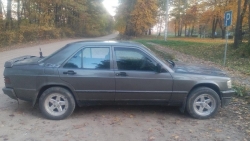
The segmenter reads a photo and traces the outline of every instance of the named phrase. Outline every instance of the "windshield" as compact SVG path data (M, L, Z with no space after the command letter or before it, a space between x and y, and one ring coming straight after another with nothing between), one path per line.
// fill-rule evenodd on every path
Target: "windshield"
M56 51L48 56L44 56L44 58L43 58L37 62L39 62L39 63L44 61L51 57L52 56L56 54L67 47L69 45L65 45L67 46L63 47L60 49Z
M168 60L167 62L168 59L164 58L163 56L158 54L153 51L148 47L144 45L141 45L146 48L144 49L146 49L158 59L162 61L160 62L162 62L166 65L171 68L173 68L172 62L171 64ZM163 51L162 53L164 54Z

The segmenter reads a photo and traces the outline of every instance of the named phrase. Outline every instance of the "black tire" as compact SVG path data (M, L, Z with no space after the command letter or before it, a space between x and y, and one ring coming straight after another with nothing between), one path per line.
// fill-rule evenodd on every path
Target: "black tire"
M66 118L72 114L75 108L75 101L72 95L68 90L61 87L51 87L44 91L39 100L39 107L43 115L47 118L53 120L61 120Z
M221 102L219 96L213 89L206 87L199 87L192 91L188 97L186 107L188 114L194 118L201 119L207 119L214 116L218 111L219 107L221 106Z

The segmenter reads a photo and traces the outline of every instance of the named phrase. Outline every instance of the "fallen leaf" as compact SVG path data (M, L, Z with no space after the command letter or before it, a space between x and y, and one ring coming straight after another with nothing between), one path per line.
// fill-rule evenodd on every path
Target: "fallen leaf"
M155 137L151 136L149 139L149 141L151 141L155 140Z
M11 117L12 117L16 116L13 114L8 115Z
M176 139L177 139L180 137L178 136L173 137Z
M86 126L85 124L81 124L79 125L73 125L73 128L78 129L82 128Z
M218 129L214 130L217 132L222 132L222 130Z

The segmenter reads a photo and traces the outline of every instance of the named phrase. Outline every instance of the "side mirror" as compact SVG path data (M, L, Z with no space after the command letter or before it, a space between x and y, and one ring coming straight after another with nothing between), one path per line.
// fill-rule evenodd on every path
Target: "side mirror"
M160 64L157 64L156 68L156 72L159 73L161 73L162 67Z

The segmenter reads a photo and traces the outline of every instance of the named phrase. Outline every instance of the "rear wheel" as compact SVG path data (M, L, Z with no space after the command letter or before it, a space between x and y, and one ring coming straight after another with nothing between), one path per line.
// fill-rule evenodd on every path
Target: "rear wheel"
M188 97L187 102L187 111L192 117L200 119L206 119L211 117L215 115L217 112L221 104L221 102L218 94L212 89L205 87L201 87L192 91Z
M42 113L46 118L54 120L61 120L66 118L72 114L75 108L75 101L71 93L66 89L59 87L51 87L44 91L39 100L39 106Z

